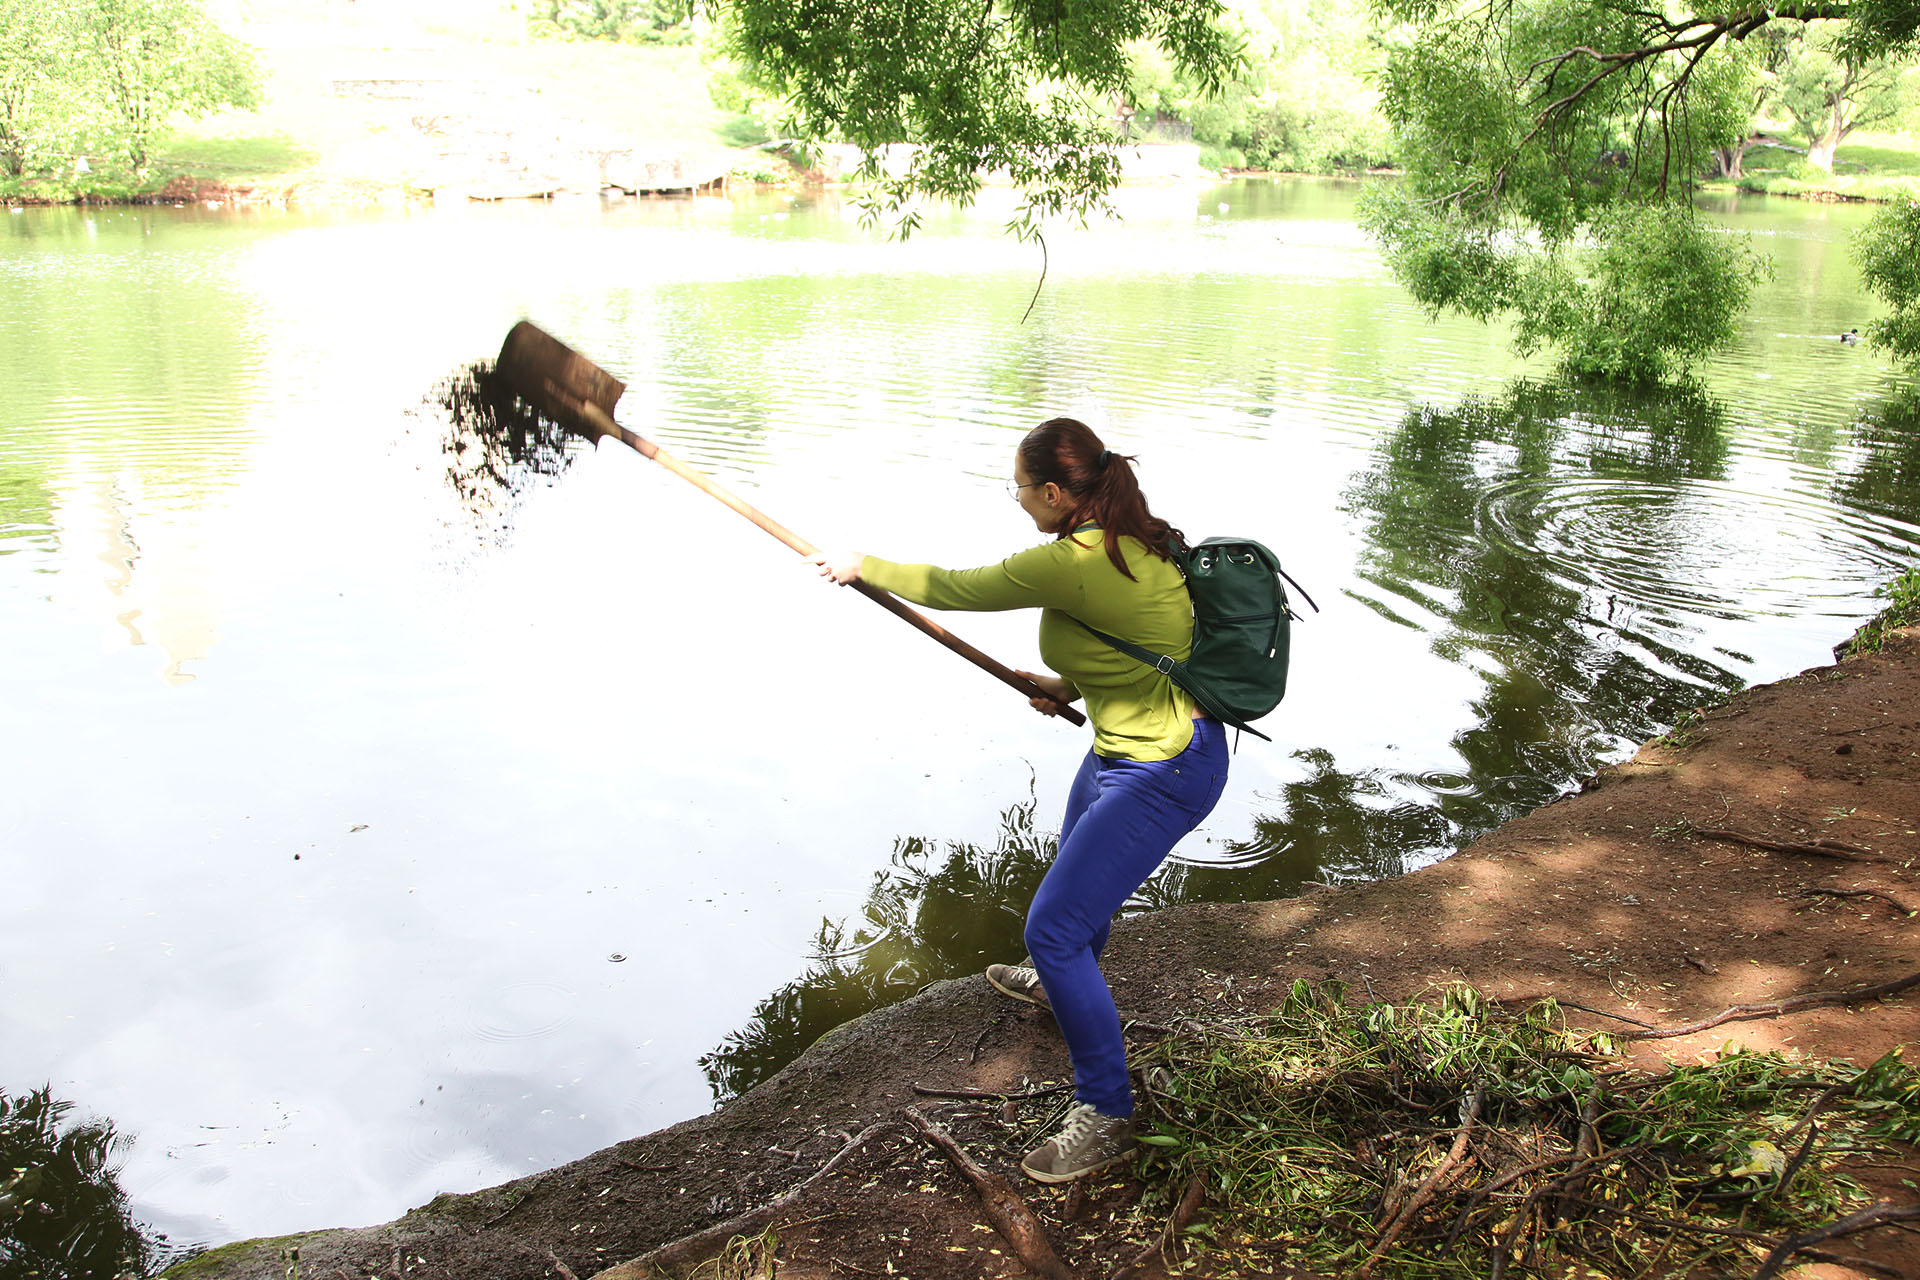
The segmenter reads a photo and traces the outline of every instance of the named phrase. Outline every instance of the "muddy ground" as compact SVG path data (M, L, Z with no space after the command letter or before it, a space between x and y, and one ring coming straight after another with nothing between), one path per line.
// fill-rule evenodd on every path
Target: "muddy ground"
M1895 633L1885 650L1745 692L1594 779L1585 790L1504 826L1448 860L1399 879L1315 892L1293 901L1174 908L1117 926L1105 962L1124 1013L1152 1024L1268 1009L1296 978L1335 978L1393 1000L1463 980L1502 1000L1556 996L1576 1026L1622 1031L1625 1019L1672 1027L1740 1006L1894 983L1920 967L1920 633ZM687 1260L716 1255L739 1215L787 1195L775 1218L781 1274L947 1278L1026 1275L972 1187L910 1121L908 1106L946 1126L979 1164L1009 1180L1074 1275L1106 1278L1139 1253L1165 1211L1139 1205L1143 1188L1123 1172L1074 1195L1024 1182L1016 1166L1046 1108L1030 1105L1010 1124L997 1101L930 1097L925 1090L1023 1092L1067 1079L1067 1056L1047 1013L996 997L979 977L950 982L832 1032L779 1075L721 1110L620 1144L560 1168L470 1195L440 1197L391 1224L230 1246L173 1269L169 1276L283 1278L294 1248L302 1280L400 1276L457 1280L630 1280L652 1269L623 1263L692 1233L722 1228ZM1635 1049L1650 1065L1708 1057L1728 1042L1866 1062L1898 1045L1920 1043L1920 986L1891 998L1744 1020ZM1796 1275L1920 1277L1920 1230L1906 1223L1833 1243L1879 1268L1818 1264ZM1857 1169L1868 1188L1901 1203L1920 1201L1920 1159Z

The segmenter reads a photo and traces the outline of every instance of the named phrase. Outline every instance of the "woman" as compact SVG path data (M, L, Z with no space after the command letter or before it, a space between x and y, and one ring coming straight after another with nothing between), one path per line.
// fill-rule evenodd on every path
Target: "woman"
M1169 552L1180 533L1150 512L1127 457L1111 453L1085 424L1060 417L1033 429L1017 448L1010 491L1041 531L1055 538L996 564L962 571L893 563L870 556L815 556L823 574L843 585L862 579L923 606L985 612L1038 606L1040 657L1059 675L1029 675L1048 697L1030 700L1044 714L1083 697L1096 737L1071 787L1056 856L1030 907L1024 931L1033 967L992 965L987 979L1006 995L1050 1008L1067 1043L1075 1076L1076 1102L1060 1131L1022 1159L1023 1171L1043 1183L1069 1182L1115 1163L1131 1151L1133 1104L1121 1025L1098 961L1114 914L1216 803L1226 782L1227 754L1223 728L1166 676L1095 638L1088 625L1183 661L1191 649L1193 622L1189 595Z

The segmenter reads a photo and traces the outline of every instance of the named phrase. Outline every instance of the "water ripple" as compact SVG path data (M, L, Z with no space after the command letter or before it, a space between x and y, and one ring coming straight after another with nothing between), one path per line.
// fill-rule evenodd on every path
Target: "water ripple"
M1482 496L1474 517L1479 532L1491 545L1545 561L1547 573L1567 583L1596 589L1633 604L1729 619L1805 613L1810 601L1853 602L1903 563L1920 540L1920 528L1843 509L1822 500L1782 492L1761 492L1705 481L1671 483L1527 476L1493 485Z
M572 989L553 982L527 981L507 985L472 1011L469 1030L481 1039L496 1043L512 1043L550 1036L574 1020L576 994Z

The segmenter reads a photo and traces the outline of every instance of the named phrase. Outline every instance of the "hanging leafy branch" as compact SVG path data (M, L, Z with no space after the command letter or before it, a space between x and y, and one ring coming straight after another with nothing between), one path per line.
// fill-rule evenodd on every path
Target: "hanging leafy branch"
M875 186L871 213L898 217L903 232L916 225L910 203L916 195L971 200L987 173L1004 173L1024 194L1014 230L1031 234L1044 216L1083 216L1101 207L1120 178L1114 108L1129 86L1131 46L1140 41L1162 50L1184 76L1211 93L1238 63L1238 46L1222 26L1222 0L887 0L716 0L711 13L730 54L760 87L784 96L791 111L790 136L851 143L863 152L862 175Z
M1484 320L1510 315L1521 351L1552 345L1581 371L1633 379L1662 378L1734 340L1749 289L1764 268L1743 242L1697 219L1690 201L1700 175L1748 135L1768 52L1744 42L1775 27L1836 26L1836 48L1861 57L1901 56L1920 42L1920 6L1876 0L1703 9L1654 7L1637 0L1520 0L1467 4L1435 0L1377 0L1378 13L1398 23L1383 80L1383 108L1395 129L1408 181L1370 196L1362 216L1398 279L1431 311L1454 310Z

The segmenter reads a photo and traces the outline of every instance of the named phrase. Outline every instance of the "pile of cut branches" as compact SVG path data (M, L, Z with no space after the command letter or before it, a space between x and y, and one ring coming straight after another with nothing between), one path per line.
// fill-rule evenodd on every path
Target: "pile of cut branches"
M1341 984L1296 983L1282 1008L1263 1017L1182 1030L1146 1052L1141 1065L1149 1082L1143 1174L1175 1196L1201 1178L1213 1211L1195 1226L1210 1261L1266 1270L1281 1262L1356 1276L1439 1280L1563 1273L1578 1264L1603 1275L1682 1274L1697 1266L1734 1265L1755 1276L1771 1276L1789 1260L1842 1260L1817 1246L1835 1237L1920 1216L1920 1205L1875 1204L1839 1167L1844 1158L1920 1141L1920 1074L1892 1053L1863 1068L1734 1050L1710 1062L1649 1074L1624 1063L1611 1036L1569 1032L1552 1002L1509 1013L1468 987L1453 988L1436 1004L1348 1004Z

